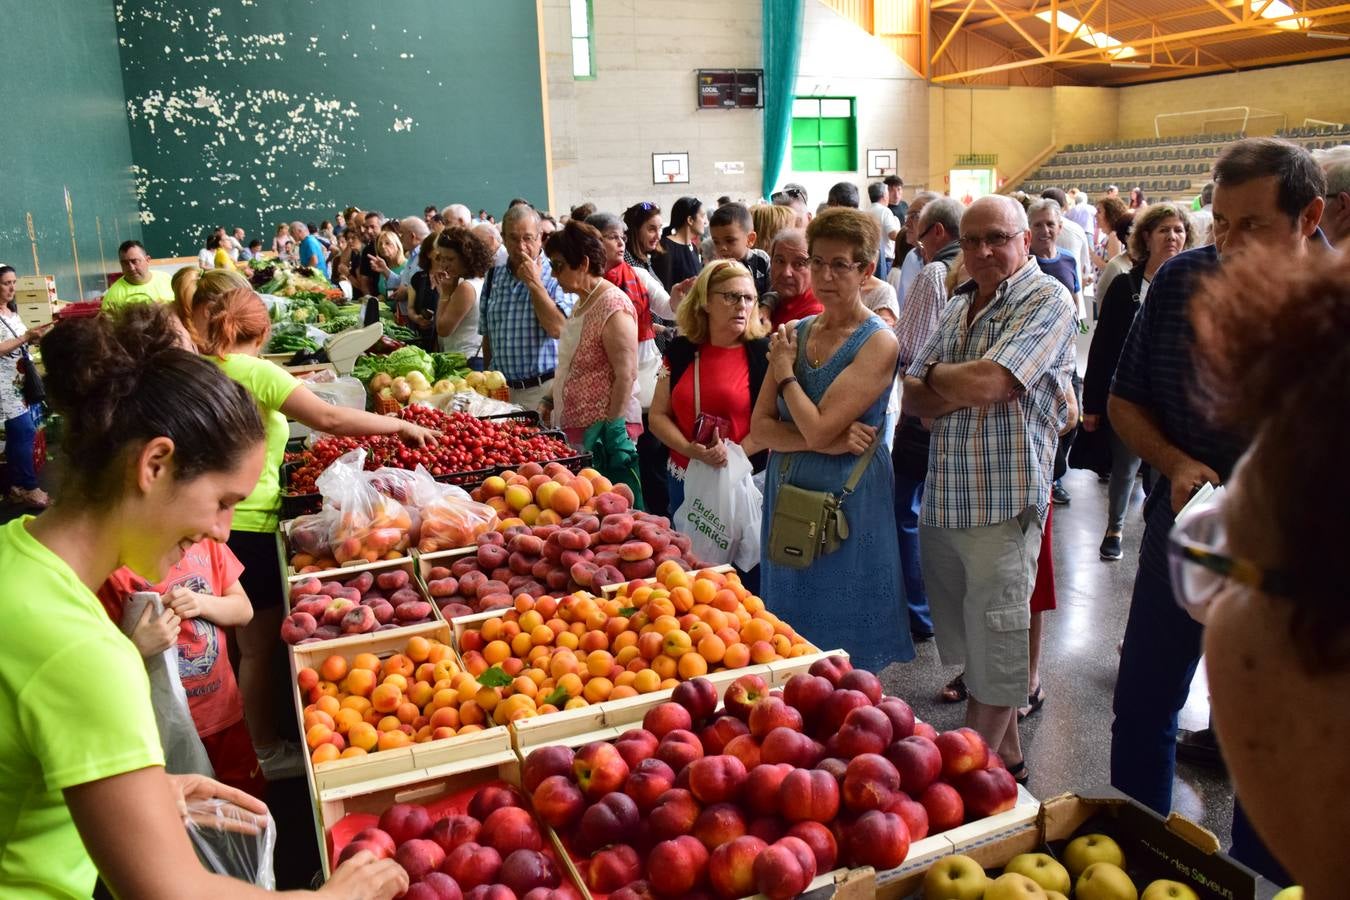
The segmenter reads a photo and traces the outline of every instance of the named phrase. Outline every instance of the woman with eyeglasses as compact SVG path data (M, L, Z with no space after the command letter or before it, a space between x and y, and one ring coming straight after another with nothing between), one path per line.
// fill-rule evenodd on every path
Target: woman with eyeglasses
M708 224L708 216L701 201L693 197L680 197L672 208L670 223L661 239L660 247L661 251L654 261L656 273L667 290L673 292L676 285L699 274L702 264L699 247Z
M558 360L552 400L553 424L562 429L573 446L581 447L594 424L620 422L631 440L642 433L641 411L636 392L638 328L633 304L620 289L603 278L606 253L602 237L592 225L570 220L543 245L560 287L578 298L559 338Z
M1141 209L1135 217L1136 223L1129 237L1129 251L1135 264L1126 277L1116 278L1101 301L1100 316L1091 342L1083 384L1083 429L1088 432L1105 430L1109 443L1111 463L1108 492L1107 527L1098 552L1103 561L1115 561L1123 558L1122 540L1125 517L1141 461L1111 428L1106 416L1108 393L1125 341L1138 311L1144 304L1150 284L1159 268L1166 262L1193 245L1194 237L1188 213L1178 204L1158 203Z
M1268 254L1255 253L1230 261L1191 305L1201 388L1207 393L1215 421L1251 440L1217 501L1179 514L1170 537L1171 582L1179 604L1205 625L1203 637L1213 722L1240 804L1257 833L1309 900L1345 897L1350 866L1343 848L1350 817L1343 789L1350 781L1350 714L1350 615L1343 564L1345 511L1350 508L1350 480L1343 476L1343 461L1350 448L1350 429L1343 413L1350 366L1345 336L1350 326L1350 256L1296 267Z
M668 484L670 510L677 510L684 500L684 478L691 458L717 468L727 465L726 443L739 443L758 471L764 467L763 445L751 436L751 413L768 371L768 339L756 310L757 298L751 272L735 260L717 260L704 267L677 313L679 336L670 341L648 416L652 433L669 449Z
M752 438L773 451L767 464L762 533L761 589L773 609L821 648L847 647L856 666L879 672L892 661L913 659L914 651L903 605L896 593L900 577L894 511L893 468L879 436L896 372L898 345L892 330L862 302L862 288L874 272L881 234L871 216L856 209L828 208L806 229L813 289L824 311L778 328L771 341L769 374L758 396L752 418ZM808 568L792 568L769 559L769 540L780 484L840 496L847 529L837 550L818 557ZM845 485L861 456L868 455L859 483L845 496Z

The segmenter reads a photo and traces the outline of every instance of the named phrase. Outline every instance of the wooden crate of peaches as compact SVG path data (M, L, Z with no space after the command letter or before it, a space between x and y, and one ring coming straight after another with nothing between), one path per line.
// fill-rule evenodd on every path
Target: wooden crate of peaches
M841 867L873 867L879 875L945 855L953 844L938 833L964 826L971 838L1035 820L1036 804L1017 807L1018 787L978 736L966 729L940 734L917 720L905 701L884 696L877 676L851 667L845 656L822 657L774 690L758 674L743 674L720 692L707 678L681 683L667 700L630 713L628 724L522 748L522 783L539 818L558 832L592 900L708 896L739 898L759 893L775 900L800 895L820 875Z
M762 600L743 588L734 572L686 572L672 559L658 566L655 583L638 585L630 592L601 598L580 592L561 597L517 595L512 608L501 613L459 619L455 623L456 642L466 669L479 678L502 683L503 703L511 706L506 721L666 690L694 677L802 656L819 651L766 608Z
M592 468L573 473L557 463L544 466L528 463L515 471L487 478L470 496L492 507L501 518L495 529L476 537L477 552L445 566L423 567L429 592L447 619L482 611L509 608L522 593L535 598L548 594L556 596L581 590L599 593L606 586L653 576L659 566L670 560L679 570L699 569L702 563L691 555L689 538L671 528L668 519L632 509L633 496L626 485L614 485Z

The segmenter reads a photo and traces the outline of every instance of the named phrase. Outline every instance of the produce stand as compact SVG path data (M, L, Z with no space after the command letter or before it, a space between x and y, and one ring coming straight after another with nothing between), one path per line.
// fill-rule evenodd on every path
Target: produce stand
M434 601L426 591L417 576L417 568L413 557L407 556L399 559L360 564L322 572L287 575L283 585L283 595L286 599L288 612L291 608L290 591L294 586L310 579L316 579L321 582L338 581L346 582L366 571L374 576L395 571L405 571L409 576L407 587L417 592L420 598L432 607L431 618L433 624L447 624ZM297 646L316 647L333 652L339 652L375 634L403 634L404 640L414 632L407 630L421 628L427 622L374 632L348 635Z

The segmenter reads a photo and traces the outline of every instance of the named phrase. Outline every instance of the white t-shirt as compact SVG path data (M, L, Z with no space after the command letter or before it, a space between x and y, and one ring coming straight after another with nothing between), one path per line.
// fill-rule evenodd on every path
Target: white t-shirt
M444 352L460 352L467 358L478 356L481 350L482 337L479 331L479 301L484 278L467 279L474 293L474 301L452 333L438 339L440 350ZM447 297L440 302L449 302Z
M890 209L883 203L877 202L870 205L867 211L878 223L882 231L881 237L882 245L887 251L885 255L889 260L893 257L895 241L891 236L892 232L897 232L902 228L902 224Z

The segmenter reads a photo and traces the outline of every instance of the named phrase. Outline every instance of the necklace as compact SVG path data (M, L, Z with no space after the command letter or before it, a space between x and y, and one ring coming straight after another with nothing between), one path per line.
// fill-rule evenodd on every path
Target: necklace
M582 299L574 306L573 315L582 312L595 294L601 287L604 283L604 279L599 279L595 285L590 290L583 299Z

